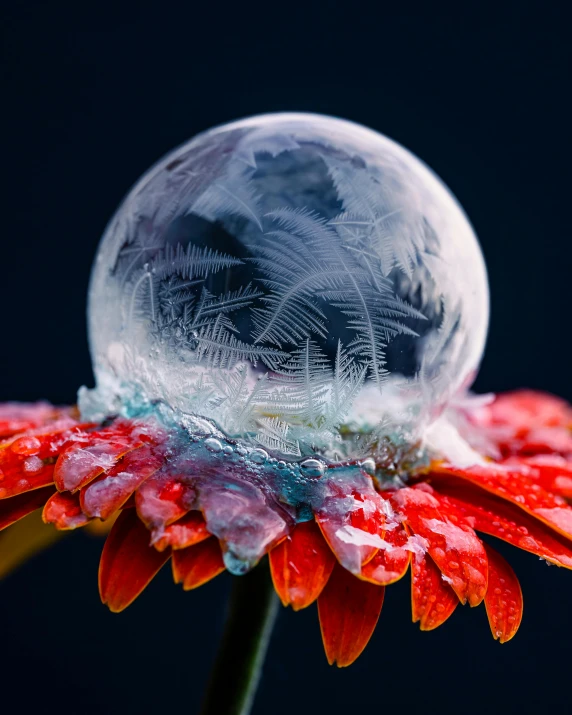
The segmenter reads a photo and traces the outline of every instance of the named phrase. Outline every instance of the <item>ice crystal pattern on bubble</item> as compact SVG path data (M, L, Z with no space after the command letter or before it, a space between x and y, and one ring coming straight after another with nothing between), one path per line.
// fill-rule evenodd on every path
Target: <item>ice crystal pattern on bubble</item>
M163 396L187 410L213 420L227 435L244 437L270 450L295 457L312 452L329 452L364 386L372 384L379 393L393 371L388 368L387 348L400 336L428 340L424 325L429 321L440 339L430 336L434 344L444 344L447 313L444 296L424 298L420 271L424 270L433 286L432 269L439 266L439 240L423 212L403 198L407 188L347 152L336 151L295 127L293 131L238 128L192 145L131 194L108 231L118 246L110 279L120 286L122 378L133 377L150 396ZM425 359L414 359L409 381L427 387L435 377ZM156 387L175 361L177 383ZM146 351L161 365L156 371L148 369ZM288 182L297 181L296 190L288 193ZM305 167L297 180L297 164Z

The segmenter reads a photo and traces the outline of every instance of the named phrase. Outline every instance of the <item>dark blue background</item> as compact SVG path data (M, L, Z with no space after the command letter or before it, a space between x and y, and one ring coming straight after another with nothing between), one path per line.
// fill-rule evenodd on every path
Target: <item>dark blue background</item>
M262 111L305 110L344 116L384 132L417 153L447 182L464 206L479 234L491 276L492 316L488 346L476 387L480 391L503 390L525 385L550 390L572 399L570 360L570 297L572 254L570 239L571 146L569 137L570 43L563 2L458 4L457 11L383 2L293 3L156 3L35 2L16 0L3 4L1 24L4 37L2 191L0 399L73 401L78 385L92 382L85 330L85 297L91 262L105 223L129 187L147 167L167 151L208 126ZM32 561L0 585L2 711L61 713L195 713L222 625L228 576L188 595L170 584L167 569L128 611L116 617L99 604L96 583L99 543L79 533ZM525 619L517 638L503 647L491 639L483 608L461 609L435 633L422 634L410 622L407 580L389 589L377 632L363 657L349 670L329 669L322 654L315 608L299 614L283 612L274 635L255 714L378 712L459 713L523 713L570 709L572 575L502 546L520 576L525 596Z

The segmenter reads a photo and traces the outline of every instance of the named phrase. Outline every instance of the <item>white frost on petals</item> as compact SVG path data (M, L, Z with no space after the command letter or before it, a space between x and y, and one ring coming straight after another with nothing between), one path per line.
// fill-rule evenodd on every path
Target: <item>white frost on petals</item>
M468 443L460 434L455 426L444 416L442 416L427 428L425 435L425 442L430 451L449 461L457 467L463 468L479 464L484 464L484 459Z
M349 525L346 525L335 532L336 537L345 543L360 546L370 546L376 548L387 550L390 550L394 548L393 546L382 539L379 535L370 533Z
M477 554L479 541L475 539L474 535L451 523L445 522L438 519L425 519L424 522L428 529L437 534L444 536L447 549L469 554Z
M406 543L403 547L405 550L409 551L418 559L424 557L429 547L429 543L428 540L416 534L412 534L408 539Z

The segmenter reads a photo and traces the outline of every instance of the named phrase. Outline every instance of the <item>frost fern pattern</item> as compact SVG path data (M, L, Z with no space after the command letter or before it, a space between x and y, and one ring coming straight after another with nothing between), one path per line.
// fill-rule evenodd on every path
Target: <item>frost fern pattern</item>
M380 392L389 375L386 350L398 336L418 337L416 327L426 319L424 313L395 292L392 271L409 280L424 250L423 217L400 221L401 207L389 209L382 183L365 168L354 168L348 161L319 154L323 175L330 183L337 211L324 216L315 208L262 198L257 174L260 151L243 141L245 148L229 162L215 161L208 151L187 156L153 194L154 200L144 206L134 195L132 224L115 227L126 237L116 258L115 279L121 283L122 321L129 331L146 333L150 349L168 363L175 356L184 375L185 408L215 421L228 435L245 438L275 452L295 457L330 449L365 385L371 383ZM260 150L274 158L301 148L293 138L278 144L270 142ZM214 226L225 236L215 247L205 237ZM127 347L127 360L137 361L137 350ZM210 179L206 184L196 178L207 173Z

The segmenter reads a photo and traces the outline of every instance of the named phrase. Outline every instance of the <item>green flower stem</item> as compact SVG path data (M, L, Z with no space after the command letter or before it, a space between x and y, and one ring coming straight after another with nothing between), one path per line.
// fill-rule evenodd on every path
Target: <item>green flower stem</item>
M201 715L249 715L253 703L278 609L278 600L273 587L268 560L266 559L245 576L235 577L229 604L229 612L222 639L204 699Z

